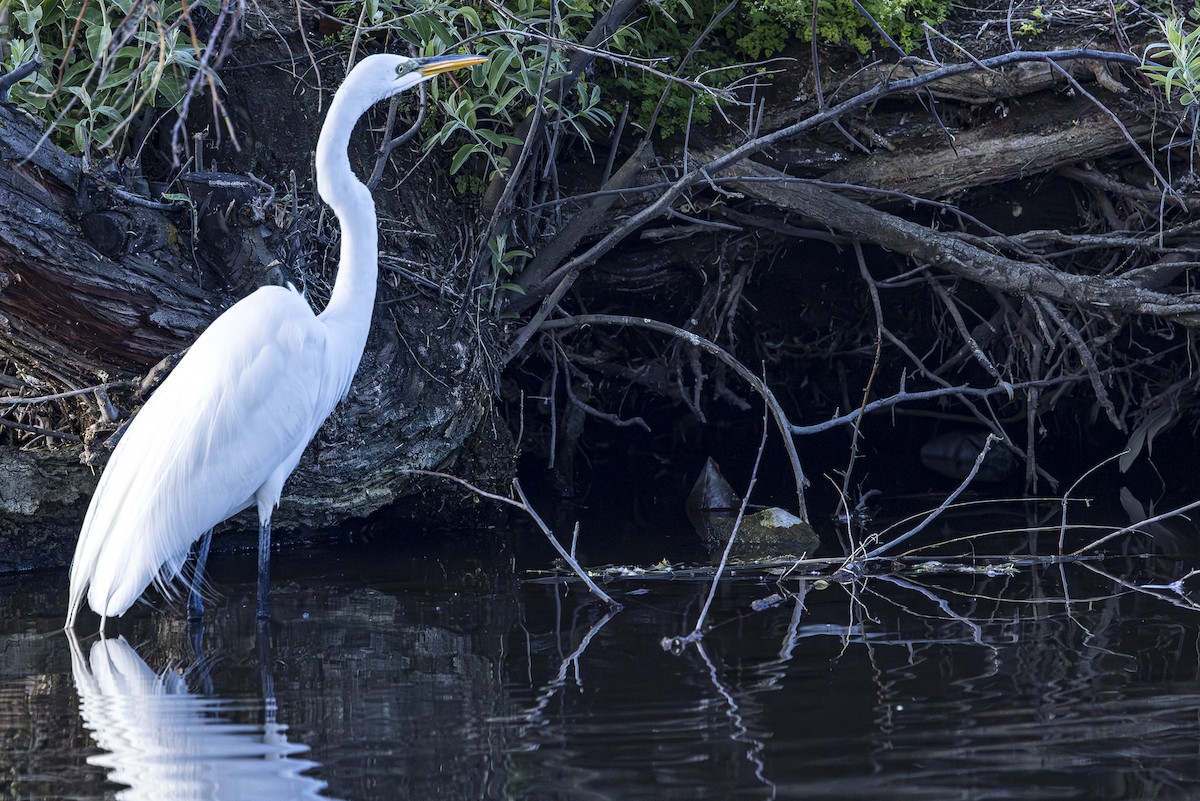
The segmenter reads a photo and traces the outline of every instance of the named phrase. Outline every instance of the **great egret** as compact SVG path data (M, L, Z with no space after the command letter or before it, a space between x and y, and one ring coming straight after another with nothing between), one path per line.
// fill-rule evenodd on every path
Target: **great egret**
M378 265L376 213L371 193L351 170L347 150L354 124L369 107L440 73L486 61L472 54L413 59L383 53L364 58L351 71L333 98L318 141L315 158L318 194L333 208L342 228L339 271L327 307L317 316L294 287L265 286L231 307L208 327L136 416L115 449L90 503L73 558L66 628L73 627L86 591L89 606L99 615L101 633L108 617L122 615L154 581L165 590L178 577L193 543L221 521L255 504L259 526L258 616L268 615L268 573L271 516L287 479L313 435L349 389L366 343L375 296Z

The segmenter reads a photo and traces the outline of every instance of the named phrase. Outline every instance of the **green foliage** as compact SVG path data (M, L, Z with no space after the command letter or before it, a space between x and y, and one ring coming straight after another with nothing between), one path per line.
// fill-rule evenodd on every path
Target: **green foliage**
M1169 102L1174 99L1175 90L1179 91L1179 101L1185 108L1195 105L1200 94L1200 27L1185 32L1185 24L1182 18L1175 17L1163 20L1159 25L1166 41L1152 43L1146 49L1143 56L1142 69L1151 82L1163 89ZM1159 57L1162 62L1151 60Z
M570 42L584 37L596 13L589 0L571 0L557 4L553 20L549 0L518 0L500 5L479 1L462 3L451 0L372 0L340 6L345 20L375 20L373 30L386 31L406 46L397 49L425 57L455 51L466 40L471 51L487 55L489 61L473 68L466 82L439 81L428 86L440 126L425 139L426 149L461 141L450 160L450 172L460 177L465 170L488 180L504 175L510 166L505 150L522 142L511 133L534 106L543 78L550 83L565 73L571 52L561 47L547 48L544 40L523 35L527 32L551 35ZM570 98L543 98L543 108L553 126L578 138L587 145L595 128L611 126L612 119L602 106L600 89L584 78L577 82Z
M807 42L812 39L812 4L796 0L751 0L743 12L727 24L739 34L734 40L740 53L751 59L763 59L779 53L791 37ZM862 0L863 7L889 36L907 50L917 45L922 37L922 22L934 25L943 21L950 8L949 0ZM851 0L817 0L816 32L818 41L834 44L847 44L865 55L880 45L880 36Z
M1017 28L1013 31L1014 35L1019 38L1036 36L1044 32L1048 19L1041 6L1037 6L1030 13L1030 19L1022 20Z
M40 53L45 63L39 72L11 89L10 98L37 116L54 122L54 141L76 154L97 150L104 155L119 155L132 118L145 107L169 107L179 103L198 62L184 3L179 0L162 0L152 3L129 0L12 0L10 7L12 31L4 70L11 70ZM202 7L214 12L219 9L219 0L194 0L190 7Z
M543 76L549 83L564 74L572 50L559 46L546 50L545 34L566 41L581 41L606 9L608 0L559 0L551 13L551 0L508 0L504 4L475 0L359 0L338 5L336 14L351 24L341 34L357 43L364 32L356 27L365 23L373 34L384 32L416 54L431 55L454 50L465 41L471 51L486 54L490 61L475 67L463 85L440 81L431 87L439 127L425 139L427 147L456 146L449 165L455 176L476 175L485 182L504 174L510 166L505 151L518 142L512 134L518 121L533 108ZM713 96L674 88L666 93L669 81L650 72L631 68L613 68L603 62L594 82L584 75L567 98L546 97L542 102L552 126L588 147L596 132L610 127L617 95L631 100L635 120L646 126L665 92L666 99L657 123L660 135L669 135L688 125L710 122L716 101ZM807 40L812 34L812 7L808 0L747 0L725 17L691 59L684 72L727 83L746 73L737 65L778 55L791 40ZM643 7L634 23L621 28L607 43L608 50L655 62L665 72L670 72L709 24L727 6L728 0L659 0ZM893 38L906 48L916 45L922 33L921 24L941 22L949 8L949 0L862 0L864 6ZM819 0L816 31L822 41L847 44L865 53L878 44L878 35L850 0Z
M767 59L780 54L792 41L810 41L814 30L811 2L798 0L744 0L732 13L726 14L691 60L688 73L704 74L717 69L726 82L746 74L739 64ZM649 7L649 16L628 46L633 55L647 57L673 56L676 61L728 5L728 0L663 0ZM950 0L861 0L862 4L893 40L908 50L918 45L923 35L922 23L939 24L950 10ZM881 44L877 33L851 0L818 0L815 30L820 42L848 45L864 55ZM672 91L658 122L662 135L668 135L688 125L709 122L716 101L711 95L689 97L686 92ZM663 79L641 73L627 72L616 80L621 89L632 96L638 122L646 125L667 84Z
M533 255L528 250L507 248L507 234L500 234L489 240L488 245L491 256L492 276L491 296L489 302L489 308L494 308L497 295L502 291L510 291L520 294L524 293L523 288L510 280L517 271L517 260L529 259Z

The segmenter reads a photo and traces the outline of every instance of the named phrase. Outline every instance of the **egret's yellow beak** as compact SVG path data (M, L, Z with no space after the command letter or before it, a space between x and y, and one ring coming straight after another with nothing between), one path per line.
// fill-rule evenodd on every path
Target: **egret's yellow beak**
M426 78L448 71L468 67L485 62L487 57L473 55L447 55L417 59L420 73Z

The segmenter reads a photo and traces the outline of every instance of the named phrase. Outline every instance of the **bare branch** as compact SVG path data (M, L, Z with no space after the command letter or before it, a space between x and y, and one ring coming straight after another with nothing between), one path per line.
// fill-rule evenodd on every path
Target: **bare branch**
M542 519L529 503L518 481L514 479L513 488L520 500L516 500L483 490L463 479L446 473L416 469L411 469L405 472L450 480L459 484L479 496L515 507L528 514L564 560L596 596L611 607L620 608L621 604L599 588L570 552L565 549Z
M587 314L551 320L544 323L543 328L548 329L576 328L593 325L612 325L638 327L656 331L679 339L710 354L732 369L762 397L783 436L783 442L794 473L798 504L798 516L805 522L809 522L804 494L807 483L790 433L792 426L777 399L766 383L720 346L705 338L679 327L651 319L617 315Z
M895 81L882 81L872 88L801 121L756 138L687 172L672 184L652 203L609 232L588 250L567 262L559 271L563 276L557 287L546 297L538 311L514 339L503 359L505 364L516 357L544 322L573 283L578 272L594 263L635 230L665 213L686 190L700 183L709 181L720 172L771 146L836 120L850 112L867 106L889 95L917 90L934 82L981 68L994 69L1005 65L1031 61L1061 61L1091 59L1139 66L1141 61L1129 54L1085 49L1056 51L1016 51L976 62L949 65L911 78ZM957 262L954 252L939 253L944 241L921 250L927 255L926 261L940 267ZM1187 311L1200 323L1200 304L1187 304ZM929 228L912 224L924 237L930 234ZM1158 303L1174 307L1177 301L1163 297ZM1029 266L1014 262L1022 267L1021 278L1028 274ZM947 241L958 242L955 238L943 235ZM869 236L862 236L865 241L878 241Z
M33 59L17 67L8 73L0 77L0 103L8 102L8 94L11 88L20 81L38 70L42 63L40 56L35 55Z

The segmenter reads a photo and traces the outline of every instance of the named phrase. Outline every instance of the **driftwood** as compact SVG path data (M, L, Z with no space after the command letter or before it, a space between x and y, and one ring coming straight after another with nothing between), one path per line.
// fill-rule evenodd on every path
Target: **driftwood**
M1005 119L954 133L952 143L940 138L931 143L891 142L892 150L882 150L822 175L823 180L901 192L927 198L949 198L969 189L1047 173L1058 167L1107 156L1130 147L1130 136L1142 143L1148 141L1153 127L1150 121L1132 114L1126 115L1125 130L1086 98L1061 98L1051 105L1043 99L1041 109L1004 109Z
M942 232L871 207L810 182L789 180L785 174L750 161L729 170L734 188L804 216L812 222L866 242L873 243L970 280L1015 295L1034 293L1064 304L1083 304L1098 309L1151 315L1193 326L1200 326L1200 304L1189 299L1144 288L1141 284L1123 277L1103 277L1066 272L1051 267L1005 257L967 237Z
M560 353L549 365L552 396L563 385L564 423L549 422L566 439L571 396L602 382L613 387L607 399L591 395L594 419L617 408L638 408L623 395L632 385L680 406L704 423L724 401L745 412L747 392L688 344L695 335L717 344L763 380L781 398L794 397L792 434L800 437L841 424L856 439L858 420L881 407L976 425L1024 463L1026 488L1056 481L1035 459L1054 445L1056 414L1099 409L1109 422L1095 446L1143 452L1149 437L1175 421L1189 388L1186 353L1170 326L1200 326L1200 306L1181 277L1197 261L1187 152L1136 71L1139 59L1119 45L1106 49L1016 50L988 56L946 51L938 64L908 60L865 67L854 77L813 90L811 62L788 70L771 105L740 131L692 129L681 150L658 144L658 163L631 157L621 199L598 221L590 215L613 195L596 191L595 175L581 176L576 196L559 201L572 254L551 240L519 279L527 292L508 307L529 314L504 353L533 373L531 352ZM653 349L632 333L560 329L601 309L604 317L682 328L672 344ZM851 245L859 258L858 276L845 272ZM1047 185L1057 192L1050 201L1037 195ZM859 245L876 246L865 264ZM624 287L646 286L639 296Z
M38 147L41 125L10 106L0 105L0 311L0 348L35 380L84 386L97 382L100 373L115 368L128 372L149 367L171 351L180 349L213 314L205 294L191 281L173 225L161 214L128 203L111 208L94 183L84 179L80 163L49 143Z

